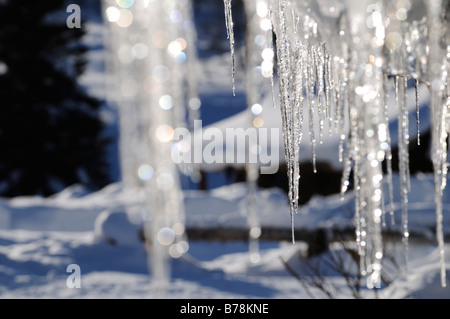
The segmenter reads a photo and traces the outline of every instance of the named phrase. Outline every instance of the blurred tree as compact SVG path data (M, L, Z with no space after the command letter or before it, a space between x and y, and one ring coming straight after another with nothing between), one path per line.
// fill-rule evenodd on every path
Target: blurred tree
M83 56L87 49L80 41L84 33L84 27L69 29L65 22L70 13L66 13L67 3L63 0L31 1L27 0L2 0L0 5L0 84L0 196L8 197L37 194L47 196L59 191L63 188L78 183L94 190L109 184L108 167L104 152L109 140L102 136L103 124L99 116L101 101L89 96L77 82L77 77L83 73L86 61Z

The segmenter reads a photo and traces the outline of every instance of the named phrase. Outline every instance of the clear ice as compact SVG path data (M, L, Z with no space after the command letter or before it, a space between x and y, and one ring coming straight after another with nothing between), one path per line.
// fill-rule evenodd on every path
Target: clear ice
M299 210L298 204L301 154L299 148L304 120L308 120L313 165L316 172L316 145L322 141L326 123L329 133L339 134L339 159L344 165L341 184L341 196L345 194L352 184L355 200L355 231L362 272L366 277L368 288L380 287L383 251L382 228L386 226L384 213L388 211L393 226L395 213L392 177L392 150L388 112L389 95L394 94L398 125L398 149L401 203L401 230L404 248L404 264L406 270L408 247L408 194L410 190L409 153L409 120L406 99L407 79L413 79L415 84L417 142L420 146L419 83L425 83L431 94L432 158L435 180L436 227L441 263L441 285L446 286L442 221L442 192L446 185L447 165L447 140L450 129L448 71L450 48L448 36L449 1L390 1L348 0L331 2L275 0L249 1L244 4L264 8L265 18L269 19L275 36L276 63L286 161L288 170L290 211L293 243L294 239L294 216ZM224 0L227 29L232 27L230 1ZM251 83L249 92L261 84ZM259 23L256 19L248 19L248 24ZM386 163L386 174L381 168ZM232 55L234 49L230 40Z

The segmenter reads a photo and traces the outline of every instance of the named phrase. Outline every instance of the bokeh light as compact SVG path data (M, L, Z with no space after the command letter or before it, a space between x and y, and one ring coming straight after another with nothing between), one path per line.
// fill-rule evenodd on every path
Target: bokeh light
M125 28L131 25L133 21L133 15L130 10L124 9L120 9L120 14L119 18L116 22L118 26Z
M160 125L156 130L156 136L159 141L164 142L166 142L171 141L174 135L174 129L169 125Z
M168 95L164 95L160 97L159 101L159 105L162 109L166 110L170 110L173 106L173 100L172 96Z
M139 166L138 171L138 176L141 180L145 181L149 180L153 177L154 173L154 169L150 165L146 164L143 164Z
M106 9L106 16L108 20L108 21L112 22L116 22L119 20L120 16L120 11L118 8L114 7L111 6Z
M167 246L173 243L175 239L175 235L174 231L170 228L168 227L164 227L159 230L157 234L157 238L158 242L162 245Z
M134 0L116 0L117 5L121 7L122 8L127 9L134 5Z

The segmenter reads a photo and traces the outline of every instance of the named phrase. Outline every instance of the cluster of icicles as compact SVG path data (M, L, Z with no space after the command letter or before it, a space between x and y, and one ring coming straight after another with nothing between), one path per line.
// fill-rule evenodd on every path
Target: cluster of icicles
M338 158L343 162L342 195L352 186L355 196L355 216L356 234L362 269L369 287L379 287L383 253L381 231L387 215L393 220L392 154L387 101L392 87L398 115L398 141L402 207L402 231L406 257L409 236L407 207L409 187L409 116L406 101L407 79L413 79L417 87L424 84L429 88L431 99L432 160L435 174L436 230L441 260L441 285L446 286L442 221L442 192L445 187L447 168L447 139L449 127L448 102L448 62L450 51L447 27L447 0L416 1L404 0L381 1L357 0L325 1L244 0L247 19L247 101L250 108L260 103L264 84L268 79L273 95L275 78L278 82L289 183L292 225L298 209L300 169L300 147L304 123L308 123L314 166L316 146L326 134L337 133L340 138ZM126 206L129 214L149 221L144 225L153 277L159 285L167 285L169 276L168 257L181 257L187 250L183 201L178 173L179 169L195 178L197 173L195 166L179 167L171 159L172 138L176 127L191 127L194 120L198 118L200 104L195 83L195 51L191 4L190 0L103 0L105 19L109 24L111 65L111 86L109 99L119 106L121 131L120 152L124 187L143 196L138 206ZM248 214L255 247L260 231L256 215L255 194L258 167L249 166L247 171L250 189ZM230 43L233 93L235 68L232 0L224 0L226 26ZM388 187L387 196L383 190L384 179ZM381 166L385 161L387 170L385 175ZM419 119L419 110L417 106L417 123Z
M450 123L448 92L448 64L450 57L447 25L448 4L445 0L417 1L390 1L352 0L328 2L328 6L319 7L317 1L255 0L244 0L247 17L247 32L253 32L246 40L249 68L257 66L260 78L270 78L273 90L275 63L278 82L286 161L288 167L290 212L292 220L292 240L294 241L294 216L298 210L299 187L301 155L299 149L302 137L304 118L308 117L312 156L315 171L315 148L325 134L338 133L340 138L338 158L344 165L341 187L342 196L352 183L354 189L356 237L362 272L369 288L380 287L383 250L381 231L386 222L386 213L394 222L391 137L389 133L388 99L392 87L398 115L398 150L401 202L401 225L406 265L409 233L408 228L409 157L409 119L406 101L407 79L413 79L416 89L417 143L420 143L418 90L419 84L426 84L430 93L432 147L431 151L435 180L436 230L441 262L441 285L446 286L442 221L442 192L446 185L447 163L447 139ZM231 49L233 93L235 65L233 25L231 0L224 0L226 26ZM250 106L258 102L260 81L250 70L247 74L247 92ZM383 192L383 180L388 184L388 192ZM264 42L258 41L258 36L264 36ZM381 167L386 162L386 175ZM276 40L272 44L272 31Z

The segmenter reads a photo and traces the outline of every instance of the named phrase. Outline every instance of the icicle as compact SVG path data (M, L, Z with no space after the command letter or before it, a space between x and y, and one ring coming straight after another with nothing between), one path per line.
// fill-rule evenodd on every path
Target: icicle
M385 210L385 205L384 196L381 196L381 202L382 218L382 223L381 221L382 227L386 227L386 223Z
M352 39L349 47L351 55L349 63L350 70L349 79L349 94L352 100L350 104L350 118L352 122L353 134L357 136L357 143L353 146L355 150L354 162L355 186L355 202L359 207L361 236L362 260L363 272L366 276L368 288L379 288L381 280L381 260L383 253L381 238L382 196L382 177L381 163L385 156L385 152L381 148L381 138L378 127L382 121L383 114L379 111L384 105L382 98L383 80L381 63L377 63L377 59L382 59L382 42L378 36L384 35L384 27L382 21L377 18L380 12L374 13L368 18L365 17L365 9L369 7L370 1L352 1L347 1L348 16ZM369 18L373 20L373 28L369 29L366 22ZM371 70L368 72L360 72L360 70ZM371 39L366 42L361 39Z
M187 46L186 50L187 56L187 64L185 80L187 85L188 113L188 126L190 130L194 130L194 124L196 120L200 120L201 116L200 115L201 103L198 92L196 71L198 62L197 59L196 40L197 36L194 24L191 2L183 6L183 15L185 16L186 40Z
M335 132L339 134L338 157L339 162L343 162L344 146L347 137L346 126L345 128L346 113L349 113L348 109L350 108L349 103L348 88L348 66L345 67L346 63L343 58L335 57L334 60L335 71L334 78L337 79L337 85L334 86L335 80L332 81L335 92L334 114ZM356 123L348 123L351 125Z
M225 20L226 21L227 37L229 40L230 45L231 65L231 70L232 86L233 94L235 97L235 63L234 32L233 23L232 12L232 8L231 4L232 0L224 0Z
M266 41L268 44L268 48L274 53L273 40L273 31L272 12L272 8L270 7L269 6L267 16L268 22L269 20L271 24L270 28L266 31ZM271 85L272 102L273 108L276 108L275 98L274 81L274 73L272 68L272 71L270 75ZM270 60L272 66L274 66L274 57L275 53Z
M290 93L291 68L290 47L287 35L286 24L286 0L282 0L278 2L276 9L276 17L278 24L277 48L278 64L278 72L280 92L280 110L282 115L282 119L284 142L286 153L286 162L288 167L289 193L291 224L292 240L293 244L295 242L294 231L294 216L297 212L298 208L298 199L295 194L294 184L296 183L294 175L294 167L295 163L294 158L295 153L292 146L294 142L293 132L294 128L292 113L292 109Z
M320 46L319 48L315 47L314 52L315 59L316 68L315 66L316 73L315 78L315 82L317 101L318 116L319 126L319 143L323 145L323 132L326 116L326 112L325 110L326 104L324 104L324 99L323 95L325 90L324 85L323 79L324 75L324 59L322 51Z
M344 163L344 168L341 180L341 188L340 186L341 191L340 192L341 196L341 200L344 200L344 195L348 188L350 183L349 179L352 167L352 163L350 153L351 155L349 148L346 154Z
M292 22L293 33L295 34L299 31L298 30L299 17L296 15L295 10L292 6L291 10L291 14Z
M408 145L409 143L408 114L406 102L406 78L399 76L394 76L395 96L395 101L398 112L398 141L400 185L401 198L402 216L402 231L404 250L404 258L405 272L407 272L407 264L408 242L409 233L408 228L408 198L409 186L408 188L409 180L409 160Z
M419 99L419 81L418 79L414 79L415 88L415 92L416 110L416 116L417 134L417 145L420 145L420 117L419 110L420 106Z
M443 29L440 15L442 11L442 0L426 1L427 13L428 39L429 56L427 64L429 67L428 73L429 77L431 97L431 116L432 138L432 158L434 170L435 193L436 215L436 229L441 267L441 286L446 287L446 272L444 250L443 222L442 209L442 191L445 186L444 182L447 170L446 165L446 157L447 149L446 140L447 136L444 123L447 105L443 102L444 85L447 74L440 68L435 66L442 66L444 61L443 53L440 44Z
M360 271L363 276L367 275L366 266L366 260L365 262L367 239L367 229L365 219L362 215L361 209L363 209L362 205L361 192L361 188L359 176L359 167L355 163L354 168L354 185L355 207L355 211L354 220L356 227L356 242L358 250L358 254L360 257Z
M172 4L172 7L168 8L168 12L179 12L182 27L174 28L168 28L165 33L175 40L170 42L167 48L171 58L167 63L171 71L172 83L171 94L168 94L162 102L161 107L168 109L173 109L175 118L173 124L179 128L184 127L193 132L195 122L200 119L200 111L201 103L198 92L196 71L197 67L196 32L193 19L192 2L185 0L181 0ZM198 163L181 163L178 167L182 173L190 178L192 182L197 183L200 179L200 171ZM184 85L186 89L180 90Z
M293 160L294 164L293 177L293 182L294 192L293 196L298 203L299 196L299 190L300 168L300 151L299 149L302 138L303 130L303 104L304 100L303 95L303 55L302 57L303 50L303 46L301 42L297 40L295 49L297 53L294 62L296 66L295 78L293 82L294 86L294 101L292 109L293 125Z
M394 210L393 183L392 164L392 160L391 141L389 125L388 108L388 103L387 103L389 96L388 90L387 86L389 82L389 78L386 74L384 77L384 113L384 123L385 127L386 137L384 143L382 140L382 149L385 149L386 155L387 184L388 188L390 213L391 225L395 225Z
M327 52L326 47L324 42L323 47L323 49L325 57L325 69L324 74L325 88L325 97L326 111L327 115L326 116L328 120L328 131L330 136L332 136L332 130L333 120L331 108L331 99L330 95L331 93L334 89L332 85L333 85L331 65L331 57L329 53Z
M349 141L345 150L345 156L343 160L344 166L343 173L341 181L341 197L343 200L343 196L347 189L350 183L349 179L353 164L353 160L358 160L359 149L358 140L358 109L352 101L349 114L350 117L349 120L351 124L350 129L350 137ZM341 135L340 139L340 143L344 140L345 136ZM356 190L355 196L359 195L357 190ZM353 102L353 94L350 98L351 98ZM356 175L354 171L354 178Z
M312 154L313 170L315 174L317 172L316 165L316 142L314 121L315 117L315 110L316 98L314 93L315 83L315 72L314 49L309 45L308 52L306 59L306 74L305 78L306 84L306 96L309 109L309 131L311 147Z

